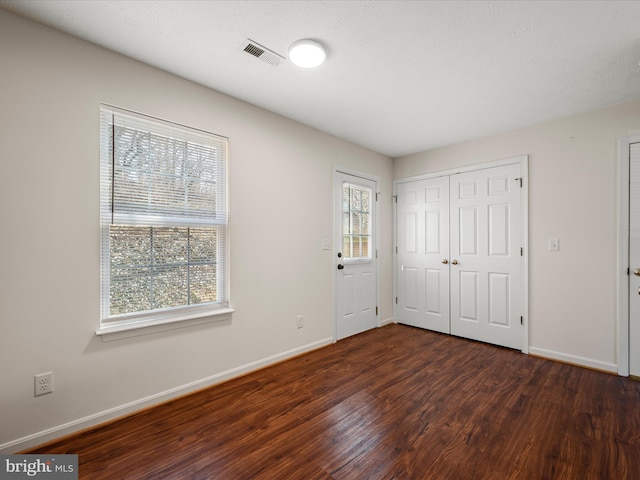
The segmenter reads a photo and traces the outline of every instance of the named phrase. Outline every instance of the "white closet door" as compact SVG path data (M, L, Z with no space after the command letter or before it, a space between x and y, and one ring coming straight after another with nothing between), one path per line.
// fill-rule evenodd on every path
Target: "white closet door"
M522 280L520 183L516 179L520 177L520 165L510 165L452 175L450 187L451 243L451 334L517 349L522 349Z
M629 265L630 269L629 284L629 367L631 375L640 377L640 144L636 143L630 145L630 170L629 227Z
M397 322L445 333L450 332L449 306L449 176L398 184L397 191L397 265L398 293Z

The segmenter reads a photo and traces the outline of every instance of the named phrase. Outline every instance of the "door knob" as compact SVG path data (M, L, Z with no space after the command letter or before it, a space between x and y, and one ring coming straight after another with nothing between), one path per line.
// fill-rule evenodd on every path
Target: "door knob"
M446 264L450 263L447 261L449 260L445 258L445 259L442 260L442 263L446 265Z
M340 270L344 269L344 265L342 264L338 264L337 266L338 270Z
M455 259L451 261L452 265L458 265L458 261L459 260Z
M634 268L633 274L636 276L640 276L640 268L636 268L635 270Z

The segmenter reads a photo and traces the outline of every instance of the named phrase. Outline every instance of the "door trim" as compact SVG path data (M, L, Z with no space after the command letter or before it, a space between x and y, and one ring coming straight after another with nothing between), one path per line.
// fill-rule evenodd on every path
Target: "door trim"
M616 283L618 343L618 375L623 376L629 376L630 364L629 301L629 277L627 271L629 264L629 174L630 163L629 159L631 144L640 142L640 136L635 135L620 138L618 142L618 171L617 188L618 192L617 217L617 260Z
M334 313L333 330L333 335L334 343L338 342L338 315L337 294L338 284L335 270L337 254L340 246L335 243L336 234L336 223L335 212L337 211L335 186L338 174L343 174L364 179L375 183L376 204L375 213L375 222L373 235L375 239L376 251L379 251L380 239L380 191L380 177L369 173L356 170L346 167L334 164L332 184L333 202L332 201L333 212L332 216L333 220L332 231L332 246L331 267L333 272L332 276L333 288L333 309ZM376 274L376 304L377 308L376 319L376 328L381 327L380 290L380 274L378 257L374 255L374 266Z
M397 179L393 180L393 197L397 200L397 188L398 184L431 178L445 176L514 164L520 164L520 174L522 178L521 203L522 235L523 251L522 264L522 300L523 324L522 353L529 354L530 325L529 320L530 316L529 311L529 225L528 208L529 195L528 191L529 177L528 165L530 160L527 154L514 157L464 166L452 169ZM397 246L397 204L394 200L392 205L393 223L393 298L397 298L398 292L397 265L397 255L395 251ZM397 307L394 300L393 307L394 318L398 318Z

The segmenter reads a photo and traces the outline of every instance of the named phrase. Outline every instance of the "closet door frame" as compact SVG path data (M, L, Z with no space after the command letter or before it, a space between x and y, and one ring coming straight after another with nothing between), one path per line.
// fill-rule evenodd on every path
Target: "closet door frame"
M393 185L393 242L394 247L393 266L393 299L394 317L398 318L399 314L395 300L399 296L398 287L397 235L397 200L398 184L416 181L474 171L495 167L516 164L520 166L520 176L522 184L521 193L521 208L523 253L522 258L522 308L523 316L522 320L523 326L522 353L529 354L529 339L530 335L529 318L529 238L528 227L529 223L528 214L528 182L529 178L528 167L528 154L495 161L469 165L443 171L438 171L394 180Z

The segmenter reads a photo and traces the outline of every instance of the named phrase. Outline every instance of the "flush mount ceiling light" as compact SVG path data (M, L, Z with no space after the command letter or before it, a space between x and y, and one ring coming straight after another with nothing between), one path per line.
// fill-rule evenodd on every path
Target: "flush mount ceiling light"
M305 39L294 42L289 49L289 59L296 65L303 68L313 68L322 64L326 58L326 52L324 47L319 42L308 39Z

